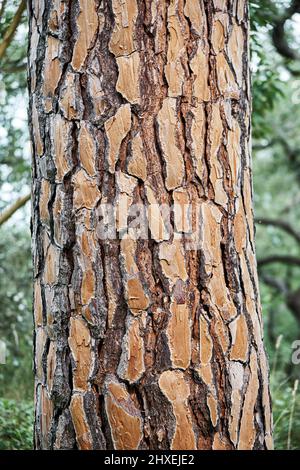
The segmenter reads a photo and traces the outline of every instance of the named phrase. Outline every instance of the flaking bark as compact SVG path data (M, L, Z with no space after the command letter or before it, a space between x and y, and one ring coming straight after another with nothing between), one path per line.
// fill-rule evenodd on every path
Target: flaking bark
M248 10L246 0L144 0L55 0L49 1L29 0L30 29L29 72L30 114L33 155L32 221L34 276L36 449L268 449L272 447L271 411L268 384L268 367L264 349L254 243L250 146L250 99L248 49ZM179 212L171 222L171 239L167 237L159 213L149 229L151 240L121 239L124 228L123 211L118 211L116 239L102 240L97 231L98 205L105 202L129 208L136 203L200 206L200 250L188 250L184 239L174 239L173 232L188 233Z

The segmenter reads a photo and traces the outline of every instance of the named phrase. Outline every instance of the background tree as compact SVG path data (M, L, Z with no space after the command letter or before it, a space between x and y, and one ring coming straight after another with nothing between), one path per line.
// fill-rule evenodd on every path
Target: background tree
M18 208L22 207L28 200L30 177L30 164L26 115L26 101L24 96L26 88L26 36L27 32L25 10L25 2L7 1L2 1L0 9L0 79L1 83L0 94L0 184L1 188L0 215L1 245L1 325L0 335L6 342L8 349L7 365L0 370L0 384L1 396L5 395L6 383L11 382L8 387L12 394L17 394L15 380L21 377L29 386L25 388L22 398L27 398L31 395L29 390L32 385L32 374L30 374L31 323L30 314L31 303L30 288L31 284L30 241L30 233L27 225L23 222L24 218L23 213L17 217L18 224L9 224L5 227L1 227ZM24 348L27 352L23 356Z

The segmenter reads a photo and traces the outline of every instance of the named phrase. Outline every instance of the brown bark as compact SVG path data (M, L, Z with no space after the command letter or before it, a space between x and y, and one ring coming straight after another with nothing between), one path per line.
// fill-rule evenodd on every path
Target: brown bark
M272 434L267 362L262 340L262 323L255 258L252 204L251 161L249 152L250 102L248 56L248 14L246 1L158 0L88 0L43 2L30 0L30 52L29 63L31 126L34 153L33 166L33 239L34 243L36 416L35 435L37 448L122 449L263 449L272 447ZM154 211L155 204L174 204L200 206L200 227L192 216L190 223L200 231L200 249L190 249L186 230L179 212L170 221L171 238L167 234L160 212L149 221L150 240L124 237L124 209L141 202ZM117 237L104 241L98 231L99 205L108 202L118 208Z

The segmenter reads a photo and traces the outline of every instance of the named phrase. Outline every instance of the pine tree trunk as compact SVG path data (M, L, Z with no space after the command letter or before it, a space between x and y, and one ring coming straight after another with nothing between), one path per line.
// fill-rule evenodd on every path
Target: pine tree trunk
M35 439L37 449L268 449L272 447L271 411L268 384L268 367L263 345L262 323L255 258L250 153L250 97L248 51L248 13L246 0L72 0L29 0L30 26L29 77L31 127L33 148L33 231L36 406ZM142 204L150 217L147 235L136 240L126 232L126 212L136 204ZM99 228L104 203L117 207L116 232L109 226L110 236L105 238ZM190 207L189 228L183 222L183 212L175 210L167 228L157 204L174 205L178 208ZM199 238L199 244L190 244L194 236Z

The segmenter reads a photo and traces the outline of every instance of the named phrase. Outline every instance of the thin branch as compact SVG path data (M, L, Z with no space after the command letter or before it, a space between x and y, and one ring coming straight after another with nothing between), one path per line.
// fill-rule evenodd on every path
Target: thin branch
M279 263L284 264L296 266L300 266L300 258L296 257L297 256L283 255L272 255L264 258L259 259L258 262L258 266L260 267L265 266L269 264Z
M300 56L296 50L292 49L289 45L285 35L284 27L286 20L279 22L278 22L275 26L272 33L272 37L273 43L278 53L286 59L295 61L299 61L300 60Z
M6 222L16 211L22 207L30 200L31 195L30 193L20 198L14 203L0 214L0 226Z
M288 223L282 220L278 219L258 218L256 218L255 221L256 224L263 225L271 226L279 228L283 230L290 235L300 244L300 233L299 233Z
M26 0L22 0L14 16L12 21L5 32L3 40L0 45L0 60L3 60L2 59L5 54L6 50L10 44L13 38L19 24L21 20L22 15L26 7Z
M284 301L298 323L300 323L300 289L294 290L296 291L291 291L288 286L285 282L281 280L264 274L265 273L260 273L260 279L267 285L274 289L278 292L284 296ZM272 324L268 326L271 327L272 329ZM269 313L272 313L271 309Z
M299 68L298 70L293 69L288 62L289 61L285 61L284 65L289 72L293 77L298 77L300 76L300 72Z

